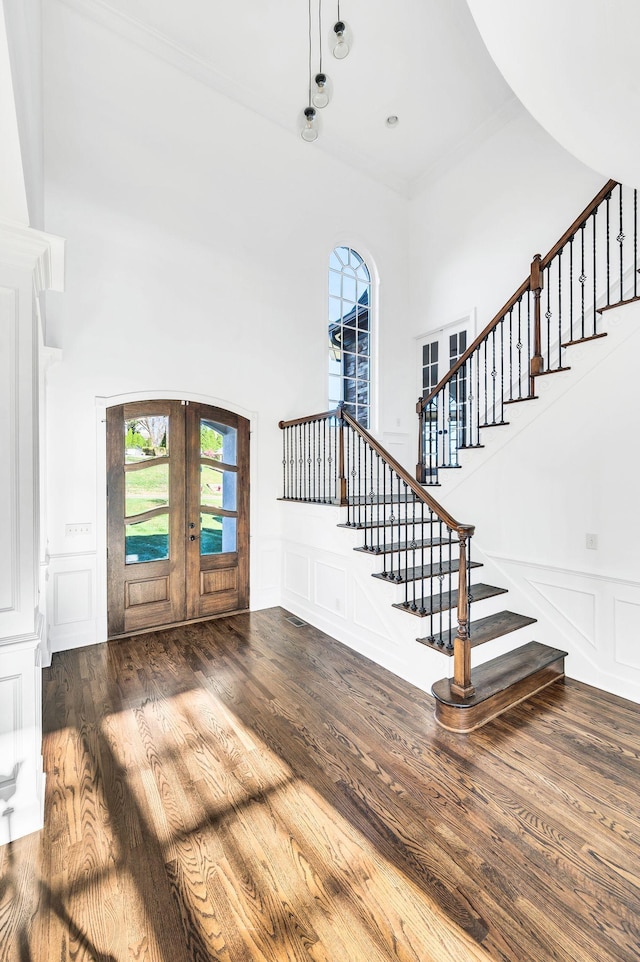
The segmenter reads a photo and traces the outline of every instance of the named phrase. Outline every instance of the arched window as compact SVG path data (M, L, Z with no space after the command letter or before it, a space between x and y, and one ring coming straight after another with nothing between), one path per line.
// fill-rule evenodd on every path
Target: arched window
M363 258L354 250L348 247L335 247L330 256L329 271L329 318L328 331L329 353L329 407L333 408L343 401L346 410L365 427L370 426L371 396L371 275Z

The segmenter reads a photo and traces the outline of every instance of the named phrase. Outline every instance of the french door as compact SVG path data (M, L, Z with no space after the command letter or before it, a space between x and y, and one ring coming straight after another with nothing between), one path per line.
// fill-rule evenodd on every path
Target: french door
M462 370L449 384L443 403L441 399L439 408L435 399L425 411L423 449L426 456L426 475L436 475L438 466L457 464L457 448L467 442L467 407L468 389L466 371ZM468 343L468 320L418 339L418 373L420 396L425 399L466 350Z
M158 627L249 607L249 421L230 412L198 403L160 400L113 406L107 412L108 637Z

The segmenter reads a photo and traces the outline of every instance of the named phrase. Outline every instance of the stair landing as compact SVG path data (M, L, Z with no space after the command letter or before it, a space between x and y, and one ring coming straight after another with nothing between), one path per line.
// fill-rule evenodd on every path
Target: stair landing
M471 680L476 692L467 698L463 698L451 692L451 679L446 678L434 683L432 693L436 701L435 718L442 727L457 733L470 733L510 708L518 704L549 685L564 677L564 662L567 652L546 646L534 641L474 668L471 673Z

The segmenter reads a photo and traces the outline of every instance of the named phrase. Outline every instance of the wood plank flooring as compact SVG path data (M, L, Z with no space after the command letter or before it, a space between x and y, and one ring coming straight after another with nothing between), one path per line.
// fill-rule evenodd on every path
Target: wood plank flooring
M45 831L0 848L0 962L399 962L629 962L640 959L640 722L638 706L570 680L550 688L470 736L455 736L435 726L431 698L310 626L294 628L280 608L145 635L57 655L44 675L44 754L47 777Z

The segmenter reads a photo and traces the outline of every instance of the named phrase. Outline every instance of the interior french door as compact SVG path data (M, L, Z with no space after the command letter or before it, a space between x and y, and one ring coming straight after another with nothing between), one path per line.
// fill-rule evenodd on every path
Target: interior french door
M249 421L230 412L199 403L159 400L113 406L107 410L108 633L110 637L154 627L165 626L249 607Z
M423 449L427 454L426 475L436 475L438 466L456 464L458 446L466 444L468 389L466 371L462 370L456 378L450 382L446 399L446 410L439 410L435 402L425 411ZM456 324L418 339L418 366L419 390L422 398L426 398L444 375L467 349L469 337L468 320Z

